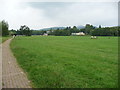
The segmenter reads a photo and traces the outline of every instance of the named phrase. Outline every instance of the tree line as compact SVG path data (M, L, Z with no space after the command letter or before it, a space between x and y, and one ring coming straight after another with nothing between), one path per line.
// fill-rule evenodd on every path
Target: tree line
M0 25L1 31L0 29L0 34L2 34L2 36L12 35L16 34L17 35L23 35L27 36L36 35L43 35L44 33L48 33L48 35L63 36L69 36L73 33L83 32L84 33L87 35L98 36L116 36L120 35L120 26L112 27L101 27L101 26L100 24L98 28L92 25L88 24L86 24L84 28L80 29L79 30L76 26L70 27L71 26L64 28L66 29L60 29L58 28L57 30L53 30L51 29L47 31L43 30L32 30L27 26L26 25L20 26L20 29L16 30L9 30L9 26L8 21L7 23L4 19L3 21L0 21Z
M98 28L92 25L88 24L86 24L85 28L79 29L75 26L72 27L74 28L68 27L67 27L64 29L59 29L52 31L54 30L50 30L50 31L49 35L62 36L69 36L73 33L83 32L84 33L87 35L98 36L118 36L118 33L120 35L119 33L120 29L120 27L115 26L117 27L101 27L101 24Z
M20 35L31 36L32 34L32 30L29 30L31 29L27 26L26 25L20 26L20 29L18 30L17 31L12 29L13 30L9 30L9 26L8 22L5 21L5 20L1 20L3 21L0 21L0 35L4 36L13 35Z

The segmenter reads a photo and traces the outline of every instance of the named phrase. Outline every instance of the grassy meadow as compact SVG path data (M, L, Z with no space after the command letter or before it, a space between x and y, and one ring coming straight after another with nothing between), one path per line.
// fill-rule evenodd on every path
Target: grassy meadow
M38 88L114 88L118 87L118 38L116 37L98 37L98 39L90 39L90 36L61 36L33 36L29 37L21 36L17 36L11 43L11 48L19 64L24 70L27 73L28 77L32 82L33 87Z
M3 36L5 37L0 37L0 43L4 42L10 38L10 36Z

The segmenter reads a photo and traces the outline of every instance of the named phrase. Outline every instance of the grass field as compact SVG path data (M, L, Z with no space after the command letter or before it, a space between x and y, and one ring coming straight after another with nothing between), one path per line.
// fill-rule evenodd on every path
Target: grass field
M10 38L10 36L6 36L4 37L0 37L0 43L4 42L5 41Z
M68 36L32 36L30 37L17 37L13 40L11 44L11 48L14 54L17 59L20 66L27 72L28 78L32 81L33 87L40 88L113 88L118 87L118 38L116 37L110 37L112 38L106 37L98 37L98 39L90 39L90 37Z
M0 35L0 44L2 41L2 37Z

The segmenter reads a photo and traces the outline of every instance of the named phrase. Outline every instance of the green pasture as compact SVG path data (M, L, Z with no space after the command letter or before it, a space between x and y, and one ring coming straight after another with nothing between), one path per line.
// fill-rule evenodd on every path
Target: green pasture
M32 82L33 87L38 88L114 88L118 87L118 37L99 37L96 39L90 39L90 36L33 36L29 37L23 36L17 36L11 43L11 48L19 64L27 74L28 77Z

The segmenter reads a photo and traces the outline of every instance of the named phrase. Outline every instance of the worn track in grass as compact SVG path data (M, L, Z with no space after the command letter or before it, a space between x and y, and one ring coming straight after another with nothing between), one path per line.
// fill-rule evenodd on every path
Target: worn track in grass
M10 49L10 43L12 39L10 39L6 41L2 44L2 88L31 88L30 81L28 80L26 75L23 71L19 66L17 63L15 58L12 53Z

